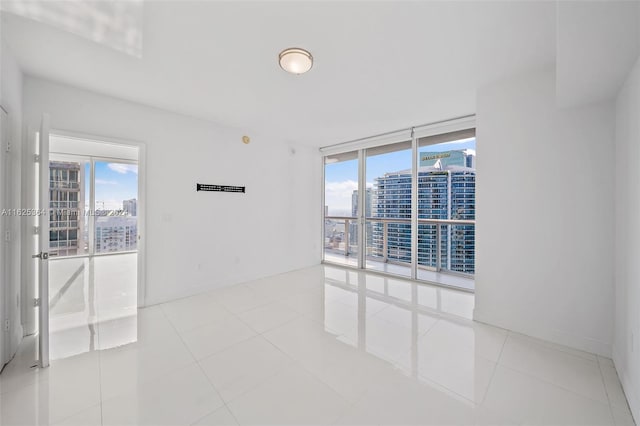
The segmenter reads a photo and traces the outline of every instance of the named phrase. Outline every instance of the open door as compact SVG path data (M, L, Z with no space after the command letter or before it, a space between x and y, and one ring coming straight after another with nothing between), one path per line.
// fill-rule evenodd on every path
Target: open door
M37 184L38 188L38 207L41 213L38 226L39 242L39 253L32 255L38 259L38 294L37 298L38 314L38 354L40 367L49 367L49 261L49 216L50 212L49 191L49 130L50 120L48 114L43 114L38 142L39 146L38 165L39 171Z
M5 284L0 289L0 320L4 323L9 320L8 304L6 302L9 298L9 280L7 263L8 251L8 244L0 244L0 272L0 280ZM7 188L10 177L7 165L7 153L5 149L0 149L0 178L6 183L0 184L0 207L4 209L7 205ZM0 331L0 372L5 363L9 361L10 336L8 327L2 327L2 331ZM0 105L0 147L6 147L8 142L8 123L6 111ZM0 228L4 234L9 228L7 216L6 218L3 214L0 218Z

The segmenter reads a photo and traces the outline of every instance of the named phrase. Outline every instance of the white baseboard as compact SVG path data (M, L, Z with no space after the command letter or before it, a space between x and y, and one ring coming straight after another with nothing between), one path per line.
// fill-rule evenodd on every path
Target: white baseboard
M484 313L476 308L473 316L474 320L480 322L495 326L543 340L571 348L609 358L613 357L611 345L612 344L581 336L577 336L558 330L550 330L532 325L512 324L502 321Z

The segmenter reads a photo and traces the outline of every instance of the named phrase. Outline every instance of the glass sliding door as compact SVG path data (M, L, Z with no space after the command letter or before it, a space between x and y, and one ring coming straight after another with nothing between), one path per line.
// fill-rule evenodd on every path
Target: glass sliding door
M412 229L412 145L410 140L403 142L366 149L366 219L365 224L366 268L408 277L411 277Z
M418 175L418 279L471 289L473 288L473 275L475 271L475 211L476 145L474 128L440 135L418 139L419 170Z
M324 229L323 234L324 260L328 262L358 267L358 216L359 212L358 199L359 178L358 157L358 151L353 151L337 155L326 156L324 160Z
M385 134L372 138L349 142L350 147L359 146L358 150L334 154L336 147L324 148L324 228L323 233L324 261L469 290L474 290L475 258L475 217L476 143L473 118L465 117L460 119Z

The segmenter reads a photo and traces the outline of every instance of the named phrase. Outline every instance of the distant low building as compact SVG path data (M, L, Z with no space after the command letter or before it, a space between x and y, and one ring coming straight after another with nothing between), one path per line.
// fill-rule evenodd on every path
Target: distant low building
M125 215L114 215L112 216L102 216L96 217L96 232L95 239L96 253L100 253L124 251L137 250L137 218Z

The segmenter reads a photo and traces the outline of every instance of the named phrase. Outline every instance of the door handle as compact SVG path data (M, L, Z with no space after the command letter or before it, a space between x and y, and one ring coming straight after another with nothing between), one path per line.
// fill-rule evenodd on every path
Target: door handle
M38 258L42 260L47 260L49 257L49 253L47 252L40 252L40 253L33 255L32 254L32 258Z

